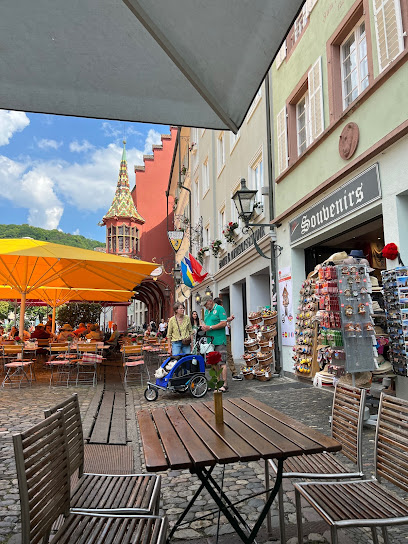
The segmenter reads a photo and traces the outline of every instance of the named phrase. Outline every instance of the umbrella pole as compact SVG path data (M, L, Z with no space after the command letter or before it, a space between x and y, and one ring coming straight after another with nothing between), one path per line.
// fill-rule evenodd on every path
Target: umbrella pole
M56 312L56 308L57 307L53 306L52 311L52 332L54 335L55 331L55 324Z
M23 280L23 289L24 289L21 293L20 315L20 319L19 336L22 341L24 337L24 319L25 315L26 297L27 282L28 264L28 257L23 257L24 261Z
M20 315L19 336L21 340L23 340L24 334L24 319L25 315L26 297L26 292L22 292L21 295Z

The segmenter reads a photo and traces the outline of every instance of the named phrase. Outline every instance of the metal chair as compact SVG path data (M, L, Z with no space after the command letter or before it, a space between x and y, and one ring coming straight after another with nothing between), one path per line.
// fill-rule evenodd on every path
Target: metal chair
M342 453L356 465L356 470L352 471L341 463L336 454L326 452L321 454L293 457L286 459L284 465L283 478L299 478L325 480L335 480L355 478L364 478L362 459L361 440L366 390L340 384L335 389L332 408L331 435L342 444ZM286 543L283 495L283 488L281 485L278 495L278 504L281 542ZM267 460L265 464L265 480L266 488L269 489L269 467L276 475L277 471L277 465L274 460ZM271 515L269 511L267 519L268 532L271 533Z
M97 386L98 372L103 359L101 347L101 343L97 342L77 343L77 350L78 358L76 364L77 371L76 386L78 383L85 384L89 384Z
M83 434L78 396L75 394L66 400L44 412L46 418L62 409L64 414L67 431L69 459L69 469L71 477L78 470L79 481L72 493L71 502L71 508L75 510L92 511L98 508L111 512L137 511L139 513L157 514L159 510L161 482L160 476L153 474L102 475L98 474L84 473L84 443Z
M70 352L70 345L67 343L49 343L49 360L44 364L51 370L50 379L50 387L54 385L64 384L68 387L73 370L76 369L77 356L76 353L72 354Z
M136 383L137 375L140 375L141 386L143 386L143 372L146 371L147 377L149 380L149 373L147 365L145 363L142 353L142 345L124 345L122 349L123 367L125 368L124 381L125 386L129 385L131 382Z
M70 508L70 463L68 449L67 432L63 412L59 411L37 425L20 434L13 436L13 440L20 497L22 530L22 544L35 544L48 541L52 526L61 514L67 518L51 541L55 544L66 542L73 544L86 541L123 542L131 542L140 535L140 542L164 544L167 530L167 518L158 516L121 514L98 511L94 513L74 513Z
M371 527L373 542L378 543L376 527L381 527L385 544L389 543L386 526L408 524L408 503L378 483L382 478L408 492L408 401L382 394L379 409L375 442L375 479L342 482L308 483L294 483L298 533L299 542L303 542L301 511L301 497L303 497L330 526L332 544L338 544L338 529L350 527Z
M5 372L5 376L2 382L2 387L8 385L12 386L16 384L20 388L24 380L30 387L34 378L35 381L35 372L33 368L33 361L30 359L24 359L24 352L23 345L7 345L5 346L1 346L2 352L3 367Z

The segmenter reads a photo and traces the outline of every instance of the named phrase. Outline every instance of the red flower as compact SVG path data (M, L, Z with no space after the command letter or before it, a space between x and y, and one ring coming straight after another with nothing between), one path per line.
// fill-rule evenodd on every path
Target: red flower
M397 258L399 253L398 248L395 243L389 243L383 248L382 252L382 256L387 259L392 260L393 260Z

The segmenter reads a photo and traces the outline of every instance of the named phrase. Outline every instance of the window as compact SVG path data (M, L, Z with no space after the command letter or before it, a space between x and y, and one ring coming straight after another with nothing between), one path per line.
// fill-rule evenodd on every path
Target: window
M203 246L205 247L209 247L210 243L210 229L208 224L204 229L203 236Z
M230 132L230 154L231 154L235 147L240 137L240 131L238 131L236 135L232 132Z
M277 114L277 134L278 156L278 170L279 174L283 172L287 167L288 165L287 139L287 127L286 110L286 106Z
M306 25L308 19L308 15L307 4L305 4L302 9L294 24L294 28L295 42L297 41Z
M250 182L249 184L252 189L256 189L258 192L255 198L259 202L262 198L263 174L263 170L262 151L252 163L249 170Z
M404 49L403 32L400 0L373 0L374 15L378 54L378 59L380 72L384 70Z
M296 105L296 117L297 139L297 147L299 156L305 151L308 145L310 128L309 123L309 106L308 93L306 93Z
M225 220L225 203L221 209L220 209L219 213L218 222L219 234L218 238L222 241L224 241L224 239L223 232L226 221Z
M195 180L194 188L195 206L198 210L200 202L199 185L199 181L198 176Z
M341 67L342 81L343 103L343 109L347 108L369 84L368 75L367 46L365 27L365 22L361 20L341 46Z
M220 174L225 164L225 143L224 132L221 132L218 137L217 142L217 171L218 175Z
M208 157L207 157L204 162L202 166L202 184L203 196L206 194L209 189L209 172Z

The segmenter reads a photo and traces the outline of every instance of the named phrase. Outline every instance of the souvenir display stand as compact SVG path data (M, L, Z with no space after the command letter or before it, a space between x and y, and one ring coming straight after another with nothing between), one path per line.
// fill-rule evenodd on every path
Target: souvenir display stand
M300 297L297 316L296 315L295 342L293 349L294 353L292 357L294 361L295 374L300 377L312 378L319 369L317 361L317 348L318 324L315 318L317 310L317 302L315 296L316 282L312 279L308 279L303 282L300 292Z
M245 379L249 380L254 379L262 381L269 381L275 372L275 358L274 343L276 334L277 312L265 309L262 311L256 312L252 312L247 316L250 323L245 329L248 337L244 342L245 352L244 356L245 366L242 367L241 371Z
M332 384L334 379L349 373L354 377L355 373L375 370L376 343L370 295L371 284L366 265L338 265L319 268L317 280L308 279L304 282L300 293L301 299L297 314L296 345L293 347L296 375L313 377L318 373L320 378L328 385ZM324 372L318 371L325 368Z
M382 278L384 294L384 301L388 328L389 336L389 350L390 360L394 373L403 376L407 376L408 326L408 268L403 266L392 270L382 271Z

